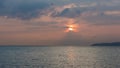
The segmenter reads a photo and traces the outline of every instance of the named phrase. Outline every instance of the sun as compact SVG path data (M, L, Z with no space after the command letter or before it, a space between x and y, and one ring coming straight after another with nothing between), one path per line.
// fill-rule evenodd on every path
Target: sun
M73 31L73 28L68 28L69 31Z
M66 25L66 31L64 32L77 32L78 30L78 25L74 24L70 24Z
M69 33L70 31L74 31L74 25L69 25L68 28Z

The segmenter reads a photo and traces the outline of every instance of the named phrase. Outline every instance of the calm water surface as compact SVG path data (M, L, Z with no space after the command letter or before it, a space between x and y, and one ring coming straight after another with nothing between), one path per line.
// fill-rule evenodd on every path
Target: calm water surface
M105 47L85 47L69 46L63 46L59 47L0 47L0 68L120 68L120 47L114 47L112 46L110 47L106 46L108 47L103 46Z

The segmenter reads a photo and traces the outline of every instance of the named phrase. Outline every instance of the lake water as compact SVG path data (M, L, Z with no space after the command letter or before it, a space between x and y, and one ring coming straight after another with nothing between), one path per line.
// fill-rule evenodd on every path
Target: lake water
M102 46L104 47L92 46L85 47L75 46L60 46L56 47L52 46L53 47L0 47L0 68L120 68L120 47L110 46L112 47L106 46L108 47Z

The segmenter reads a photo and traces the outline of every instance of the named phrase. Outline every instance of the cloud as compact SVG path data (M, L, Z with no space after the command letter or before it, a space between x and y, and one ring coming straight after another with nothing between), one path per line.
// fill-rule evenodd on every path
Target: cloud
M82 8L78 5L74 3L70 3L72 4L69 4L61 6L57 6L53 9L55 10L51 12L51 16L56 17L60 17L73 18L80 17L81 13L85 12L86 10L87 12L87 8Z
M0 16L3 16L15 18L16 17L22 19L29 19L37 17L43 15L47 14L50 15L57 17L64 17L73 18L78 17L84 12L93 10L91 11L95 11L97 8L101 10L99 11L104 10L110 9L112 8L110 7L115 7L111 9L117 9L118 9L120 5L119 6L120 1L118 0L111 0L108 2L107 0L103 0L99 1L93 0L89 2L90 1L81 1L83 0L78 1L74 0L76 1L69 0L65 1L66 0L57 1L59 0L52 1L46 0L42 1L44 0L25 0L27 1L21 0L0 0ZM65 2L64 4L62 3ZM51 9L52 8L54 9Z
M105 11L104 14L114 16L120 16L120 10L116 11L114 10L112 11Z
M95 2L91 3L82 3L78 5L79 7L84 8L96 7L97 5L97 3Z
M43 9L50 7L49 6L49 4L45 2L34 0L36 1L32 1L26 0L27 1L21 0L22 1L10 0L12 1L6 0L0 0L0 16L4 16L11 17L15 18L16 17L23 19L27 19L31 18L36 17L41 14L42 14Z
M73 9L67 8L65 9L59 14L57 16L65 17L74 18L80 16L81 11L78 9Z

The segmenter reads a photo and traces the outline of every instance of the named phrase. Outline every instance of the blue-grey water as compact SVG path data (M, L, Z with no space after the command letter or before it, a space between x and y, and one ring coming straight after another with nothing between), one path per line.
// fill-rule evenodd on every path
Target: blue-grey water
M108 47L110 46L104 47L106 46L101 47L95 46L82 47L74 46L63 46L55 47L51 46L53 47L0 47L0 68L120 68L120 47L114 46Z

